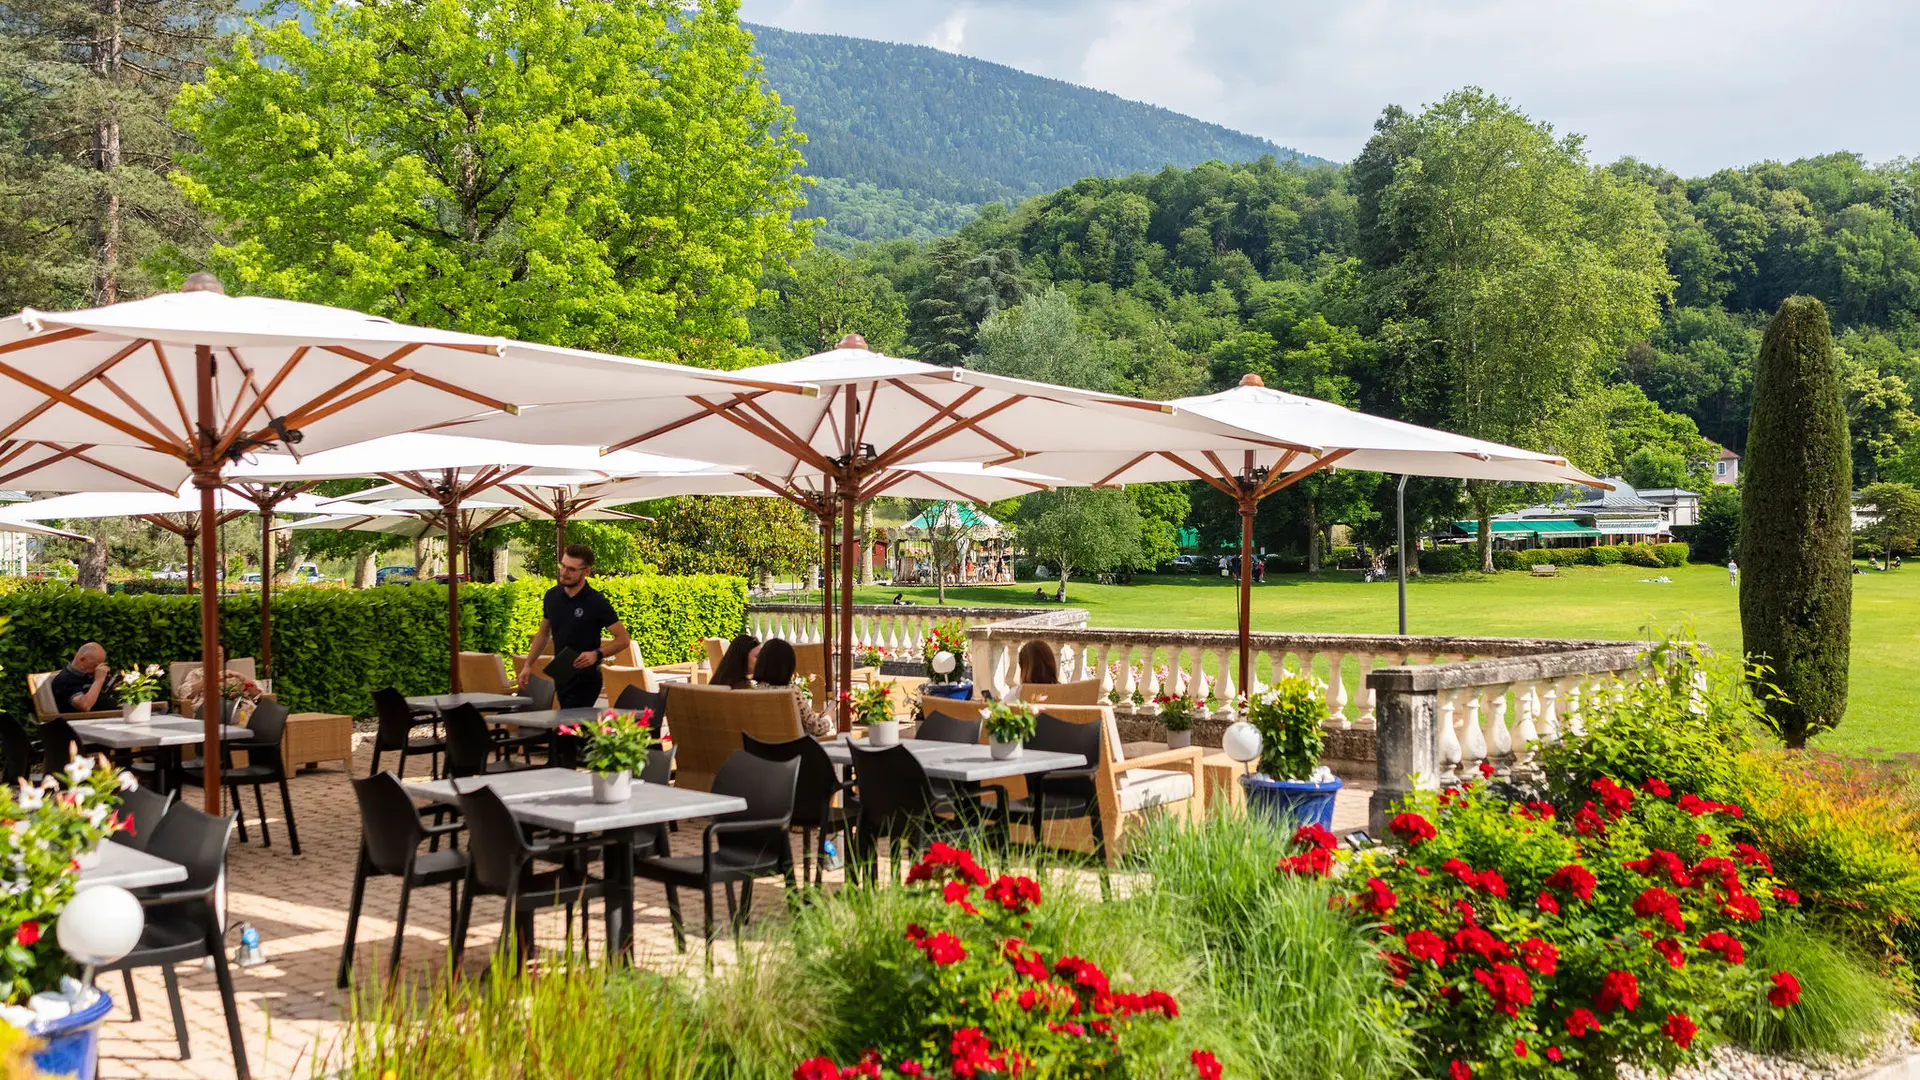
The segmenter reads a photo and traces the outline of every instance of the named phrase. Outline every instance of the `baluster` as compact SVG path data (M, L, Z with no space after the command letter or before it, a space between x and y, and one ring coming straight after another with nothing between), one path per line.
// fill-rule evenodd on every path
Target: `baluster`
M1443 787L1459 784L1462 753L1462 747L1457 728L1461 719L1459 705L1461 693L1457 688L1440 691L1438 698L1438 727L1439 783Z
M1115 683L1109 662L1112 645L1103 643L1098 648L1095 657L1094 676L1099 679L1097 699L1103 702L1107 700L1109 692L1114 688Z
M1519 722L1514 726L1512 735L1513 753L1512 775L1516 778L1530 778L1536 773L1533 764L1538 736L1535 718L1539 710L1539 682L1529 682L1518 685L1515 692L1520 714Z
M1178 649L1174 650L1169 659L1169 678L1163 683L1160 673L1160 668L1155 662L1155 650L1148 646L1146 653L1144 675L1144 685L1141 689L1142 696L1149 702L1164 691L1169 693L1174 692L1177 680Z
M1190 688L1194 699L1203 703L1210 686L1204 671L1205 650L1195 646L1190 666L1182 671L1186 678L1186 685Z
M1229 649L1218 651L1218 676L1216 682L1216 695L1228 711L1233 710L1233 704L1238 692L1235 687L1234 674L1237 665L1238 655L1237 650Z
M1503 685L1498 687L1488 688L1482 691L1482 698L1487 704L1488 760L1494 764L1498 775L1505 777L1511 776L1513 749L1511 732L1507 724L1508 705L1507 698L1509 686Z
M1342 730L1350 730L1353 726L1352 720L1346 715L1346 708L1349 700L1343 671L1345 654L1337 651L1328 654L1329 674L1327 693L1329 716Z
M1462 749L1459 773L1463 778L1477 775L1478 766L1488 758L1488 744L1481 728L1482 708L1484 700L1484 691L1476 694L1463 689L1462 694L1465 699L1464 722L1461 741Z
M1355 662L1356 686L1360 695L1360 715L1359 720L1362 725L1370 727L1376 724L1375 705L1375 693L1367 684L1369 674L1373 668L1374 657L1372 653L1362 652L1351 654Z
M1563 678L1546 683L1542 698L1542 707L1539 720L1539 739L1542 747L1550 746L1559 741L1561 735L1560 718L1560 704L1566 692L1568 680Z

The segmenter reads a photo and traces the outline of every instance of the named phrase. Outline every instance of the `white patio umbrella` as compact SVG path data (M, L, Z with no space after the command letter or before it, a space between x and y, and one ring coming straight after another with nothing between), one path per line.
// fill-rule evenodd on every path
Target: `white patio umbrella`
M1011 460L1037 450L1132 452L1140 448L1207 449L1226 443L1253 450L1280 447L1312 453L1315 447L1230 430L1167 405L899 359L872 352L858 335L849 334L835 350L798 360L744 369L742 373L783 384L800 383L821 388L817 399L751 393L692 400L698 410L616 399L528 410L516 419L491 418L462 429L468 434L544 443L604 442L612 449L636 448L727 465L786 486L808 472L833 479L832 497L841 505L840 688L845 691L851 668L853 508L871 495L885 469L935 461Z
M1250 437L1294 440L1324 449L1317 458L1286 449L1239 449L1227 445L1189 450L1140 448L1120 453L1044 452L1024 456L1021 463L1072 482L1093 485L1202 480L1237 501L1241 519L1239 623L1241 689L1251 688L1250 616L1253 519L1260 500L1320 470L1331 466L1400 475L1400 630L1405 633L1405 565L1404 482L1407 475L1608 487L1560 457L1368 415L1332 403L1266 388L1257 375L1246 375L1239 386L1221 393L1178 399L1170 404Z
M24 486L41 491L78 492L154 492L171 495L187 481L189 471L177 457L144 447L0 439L0 487Z
M0 322L0 384L14 387L0 398L0 453L17 442L142 447L155 452L166 473L138 474L170 490L189 475L202 494L202 532L216 526L215 492L222 487L228 462L277 443L320 450L495 410L608 395L636 398L742 392L775 397L809 391L751 378L400 324L360 312L273 299L228 297L212 275L194 274L183 292L81 311L46 313L29 309ZM218 608L211 593L202 592L201 629L208 685L217 683ZM219 712L207 709L206 809L218 813ZM61 490L35 471L8 479L13 488ZM212 551L202 554L202 578L212 575Z
M92 537L64 530L23 521L0 521L0 532L44 536L88 542L92 542Z

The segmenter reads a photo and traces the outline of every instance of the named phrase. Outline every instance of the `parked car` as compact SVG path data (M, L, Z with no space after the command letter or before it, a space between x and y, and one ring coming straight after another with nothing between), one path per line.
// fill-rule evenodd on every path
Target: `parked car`
M258 572L250 572L245 574L239 579L242 584L261 584L261 574Z
M323 582L327 579L319 571L315 563L303 563L298 566L290 576L290 580L295 583L316 583Z
M177 581L184 581L188 577L185 568L171 564L161 569L150 572L150 578L154 580Z
M1166 569L1170 573L1208 573L1214 571L1216 567L1216 560L1207 557L1198 555L1180 555L1171 560Z
M410 584L417 577L417 568L413 566L401 565L393 565L377 568L375 576L375 585L396 584Z

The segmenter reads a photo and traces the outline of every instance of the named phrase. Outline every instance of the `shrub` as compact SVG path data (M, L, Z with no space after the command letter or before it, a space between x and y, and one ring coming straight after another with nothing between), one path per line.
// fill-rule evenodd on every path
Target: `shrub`
M1686 564L1690 557L1690 547L1686 542L1669 542L1652 545L1662 567L1677 568Z
M1511 550L1499 549L1493 552L1493 561L1495 569L1499 571L1507 571L1518 570L1532 563L1523 558L1523 553Z
M1623 561L1630 565L1648 568L1658 568L1667 565L1651 543L1647 543L1621 544Z
M1601 566L1618 565L1623 561L1624 555L1621 547L1616 545L1602 545L1586 549L1592 560L1592 564Z
M1306 674L1287 673L1249 700L1246 719L1262 736L1258 768L1260 773L1273 780L1308 781L1318 766L1325 738L1324 724L1328 716L1324 684Z
M1430 550L1418 551L1418 565L1422 574L1450 574L1474 571L1479 568L1471 545L1451 545Z
M1363 566L1358 545L1335 545L1328 550L1325 557L1326 564L1341 569L1357 569Z
M1825 306L1808 296L1785 299L1766 332L1755 368L1752 414L1743 470L1745 477L1738 561L1744 573L1740 598L1743 643L1749 656L1770 669L1780 692L1768 698L1768 714L1789 746L1803 746L1808 736L1839 724L1846 708L1851 616L1851 448L1846 411Z
M1665 1071L1700 1057L1754 993L1771 994L1770 1007L1792 1008L1794 973L1771 973L1744 961L1744 938L1790 917L1793 893L1769 877L1765 854L1732 839L1740 807L1679 795L1653 777L1638 791L1603 777L1593 782L1579 807L1506 803L1478 782L1412 798L1391 825L1401 847L1363 852L1348 875L1350 916L1372 929L1394 972L1431 1074L1441 1076L1510 1076L1558 1066L1579 1076L1611 1076L1624 1061ZM1310 850L1331 850L1333 837L1310 825L1294 838Z
M1759 935L1748 946L1747 961L1760 971L1791 970L1799 979L1803 990L1797 1008L1773 1009L1760 986L1731 1017L1729 1035L1751 1049L1768 1052L1857 1054L1886 1029L1893 1000L1888 986L1869 970L1859 953L1828 934L1802 927L1776 927Z

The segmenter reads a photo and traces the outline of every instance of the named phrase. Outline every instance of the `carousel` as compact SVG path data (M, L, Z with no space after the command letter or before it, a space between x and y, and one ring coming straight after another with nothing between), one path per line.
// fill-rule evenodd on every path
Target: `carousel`
M1014 547L1012 530L980 509L965 503L946 501L929 505L910 521L888 532L892 541L888 554L895 584L936 585L943 573L947 584L1011 584L1014 580Z

